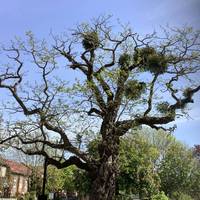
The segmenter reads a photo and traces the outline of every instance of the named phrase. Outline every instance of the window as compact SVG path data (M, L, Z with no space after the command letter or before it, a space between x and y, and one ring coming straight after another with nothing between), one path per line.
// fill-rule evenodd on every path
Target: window
M0 177L5 177L6 175L6 167L0 166Z

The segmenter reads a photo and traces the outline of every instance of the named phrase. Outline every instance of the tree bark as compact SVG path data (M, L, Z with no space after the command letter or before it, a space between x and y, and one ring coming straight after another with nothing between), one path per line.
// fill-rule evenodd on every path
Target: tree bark
M97 172L96 177L92 183L91 193L90 196L90 200L111 200L115 199L116 184L116 180L117 174L116 166L112 165L112 163L106 162L107 163L102 163Z
M119 170L118 169L118 164L119 144L119 137L113 136L115 137L110 137L105 141L101 144L100 143L99 148L100 158L101 156L100 162L94 174L93 175L93 179L91 189L90 200L111 200L115 199L116 187L116 181Z

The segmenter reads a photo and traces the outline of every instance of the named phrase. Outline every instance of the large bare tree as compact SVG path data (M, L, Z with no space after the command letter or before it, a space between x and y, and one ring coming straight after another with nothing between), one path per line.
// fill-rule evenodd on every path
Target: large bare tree
M126 25L119 28L110 26L109 18L101 17L88 24L84 23L67 34L56 36L52 34L51 41L37 40L31 32L27 32L25 41L17 38L8 45L2 48L0 83L1 93L5 96L10 94L9 101L4 101L4 112L11 113L6 135L2 136L1 143L9 144L29 155L41 155L46 157L48 164L54 165L60 169L74 164L79 168L87 171L93 183L90 196L90 200L110 200L115 198L116 186L116 179L118 172L118 160L120 137L127 133L130 129L145 125L155 129L171 129L165 125L176 120L176 118L186 114L187 104L193 103L193 95L200 90L200 86L195 77L199 72L200 47L199 31L195 31L190 28L174 29L169 28L164 29L160 37L155 33L141 36L133 31ZM88 154L84 140L92 137L92 134L99 135L100 139L98 147L98 158ZM72 78L78 76L79 80Z

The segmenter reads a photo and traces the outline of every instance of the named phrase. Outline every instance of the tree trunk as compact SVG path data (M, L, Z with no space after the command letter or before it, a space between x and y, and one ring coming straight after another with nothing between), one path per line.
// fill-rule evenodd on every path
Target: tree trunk
M108 137L105 142L105 139L99 146L100 162L97 168L93 174L93 179L91 191L90 200L111 200L115 199L116 185L116 181L118 173L118 167L119 137L113 137Z
M90 196L90 200L111 200L115 199L116 184L117 170L116 165L111 162L107 161L109 162L103 163L101 164L96 175L96 177L92 183L91 193Z

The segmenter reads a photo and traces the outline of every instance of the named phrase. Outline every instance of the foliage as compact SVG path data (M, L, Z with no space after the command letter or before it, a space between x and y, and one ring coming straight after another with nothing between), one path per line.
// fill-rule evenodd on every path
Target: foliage
M178 143L171 145L167 151L165 156L163 160L161 162L159 169L159 174L161 181L161 188L167 195L172 196L173 191L174 192L183 191L189 194L191 193L191 183L197 178L193 177L192 179L192 173L191 173L194 169L194 165L195 161L193 158L191 150L189 150L183 145L179 143Z
M160 74L164 73L167 69L168 67L167 58L163 55L161 53L157 52L155 48L151 47L146 47L139 49L135 52L134 57L135 62L138 63L140 62L142 65L142 69L146 71L150 71L151 73L158 74L156 73Z
M138 134L134 134L136 135L131 135L121 141L120 160L120 166L119 187L120 190L127 194L139 194L140 198L145 198L150 197L158 191L159 185L159 178L154 170L154 160L158 159L159 153L156 148L155 148L150 144L144 138Z
M126 98L130 99L135 100L140 98L142 94L144 94L146 88L146 84L143 82L139 82L136 80L130 80L128 81L127 82L125 88L125 94Z
M94 31L92 32L87 32L83 33L83 39L82 43L83 47L87 50L93 50L97 48L98 48L99 44L100 46L99 36L98 38L98 33Z
M82 170L79 170L77 169L74 174L74 183L76 190L77 191L78 191L80 196L89 194L91 190L91 187L92 181L86 172Z
M29 180L30 182L29 181L30 186L29 184L29 189L30 193L32 193L36 192L37 195L41 194L42 190L42 184L43 180L42 176L43 172L43 168L40 166L32 166L31 169L32 172Z
M186 88L183 93L183 95L187 98L189 95L190 97L190 93L192 89L192 88Z
M200 199L200 164L196 157L194 157L193 166L190 177L189 176L190 186L189 191L187 193L189 195L196 200ZM187 192L183 191L183 193L185 193Z
M50 166L48 167L47 184L47 190L50 192L57 192L63 190L67 190L65 191L71 192L75 191L74 179L75 177L75 167L73 166L67 167L69 168L62 169L58 169L52 166Z
M119 58L119 65L122 67L126 67L130 66L131 62L131 55L126 53L122 54Z
M120 170L118 180L117 180L119 192L119 199L123 197L124 198L122 194L130 195L139 193L141 198L149 198L151 197L157 199L169 199L163 194L165 193L174 198L174 193L178 194L185 193L185 195L189 195L197 200L199 199L200 171L198 160L193 156L193 152L184 145L177 141L174 136L162 131L153 131L149 129L143 129L141 130L133 131L128 136L121 139L119 160ZM85 194L86 194L90 191L92 182L83 171L78 171L76 180L77 190ZM88 150L90 154L97 158L98 156L98 145L100 138L90 142L88 145ZM165 192L158 193L158 191L163 191Z
M200 145L194 145L193 152L194 157L198 159L200 163Z
M191 149L175 139L175 138L172 134L168 134L165 132L160 130L158 131L154 131L147 129L142 129L141 133L147 140L151 144L158 150L159 154L159 159L155 161L156 171L159 175L161 188L168 196L173 196L173 192L180 193L184 193L190 196L196 200L200 198L199 194L200 188L200 165L197 158L195 152L196 147Z
M193 200L193 199L190 195L182 193L183 192L174 192L173 194L173 198L172 196L173 200Z
M27 200L35 200L36 198L36 192L32 191L31 192L27 192L22 199Z
M152 200L168 200L168 197L166 196L164 192L161 192L155 195L153 195Z
M167 102L162 102L157 105L157 109L160 113L164 114L168 111L169 105L169 103Z

